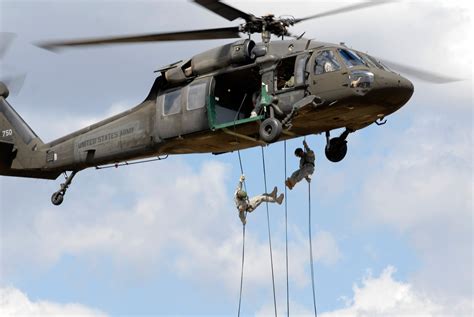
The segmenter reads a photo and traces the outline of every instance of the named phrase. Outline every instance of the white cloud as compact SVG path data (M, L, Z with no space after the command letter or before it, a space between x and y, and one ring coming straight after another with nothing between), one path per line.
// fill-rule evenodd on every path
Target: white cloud
M23 213L21 205L14 204L16 192L9 186L14 193L5 206L10 212L4 216L8 224L2 227L2 267L6 272L2 278L6 278L25 266L35 264L41 271L55 265L66 253L82 259L106 257L112 258L117 266L126 266L128 276L136 274L136 278L158 274L164 268L169 268L177 274L200 284L218 283L230 291L235 289L239 282L242 240L240 223L231 196L224 185L228 177L230 166L216 161L209 161L195 167L178 160L171 159L159 163L161 169L151 172L149 166L124 169L117 175L102 179L97 175L79 175L61 208L49 205L49 201L37 198L46 203L33 212L28 209L28 217L14 218ZM270 273L268 241L257 234L249 223L247 230L246 253L246 283L256 288L269 283ZM308 239L295 226L290 233L294 237L290 242L291 279L303 288L308 282ZM328 231L317 231L313 237L314 260L328 266L334 265L342 256L336 240ZM276 276L284 277L285 272L285 260L283 235L274 234L274 257ZM122 203L124 194L131 202ZM87 182L80 181L82 177L89 177ZM119 182L120 187L112 186Z
M346 307L335 311L322 313L320 317L340 317L338 316L350 317L405 316L422 317L447 316L472 316L473 310L473 303L468 301L459 301L455 304L439 301L429 297L428 295L415 289L411 284L398 281L392 277L396 270L392 267L387 267L378 277L374 277L369 274L362 279L362 285L353 285L353 297L346 301Z
M229 225L224 219L230 219L221 211L229 208L226 192L222 186L228 166L213 162L205 163L199 171L193 172L190 166L184 163L167 161L161 163L162 169L155 173L150 173L147 168L141 168L140 173L125 169L115 180L122 184L120 189L111 185L115 177L108 178L102 182L97 174L89 176L94 186L79 182L79 175L64 204L59 209L47 204L39 206L29 219L21 219L22 223L15 222L15 226L2 228L4 259L11 264L24 262L22 259L31 257L47 267L56 262L63 254L89 255L108 254L118 259L125 258L139 266L145 265L153 267L159 260L162 253L181 240L183 235L200 234L207 231L219 217L228 229ZM122 191L135 201L129 205L114 204L123 198ZM17 207L10 201L6 201L6 208L12 212L12 218ZM215 232L223 231L216 225ZM83 193L73 198L74 193Z
M466 317L471 316L474 311L474 302L470 300L440 301L419 290L412 284L396 280L393 275L396 271L394 267L390 266L383 270L379 276L374 277L370 272L363 278L361 282L353 285L353 293L350 298L343 297L344 307L336 310L319 313L320 317L396 317L400 316L415 317ZM314 316L314 311L312 307L306 307L297 302L290 302L290 311L292 316ZM273 303L266 303L256 314L256 316L274 316ZM286 311L286 307L284 303L280 303L278 309L280 314Z
M240 271L241 267L242 233L234 231L229 237L222 241L210 239L206 240L192 238L187 241L186 250L178 260L177 269L183 274L192 279L205 280L217 279L224 282L229 289L234 289L240 282ZM250 291L263 285L268 285L271 281L271 273L269 247L267 241L261 241L251 232L246 232L245 266L244 277L246 286ZM303 238L299 229L293 228L289 235L296 237L289 242L289 278L297 287L302 288L308 286L310 281L309 268L309 247L307 239ZM341 253L334 237L329 232L321 231L313 236L313 247L314 261L330 266L336 263L341 257ZM286 281L285 248L284 241L275 234L272 239L274 272L277 289L284 290ZM197 270L203 274L195 274ZM189 261L190 257L194 260Z
M93 317L104 317L108 315L98 310L74 303L62 304L41 300L37 301L33 301L28 298L28 296L18 289L11 287L7 287L5 288L0 288L0 315L4 317L18 317L22 316L35 317L58 316L70 316Z
M394 143L388 155L381 158L377 174L369 177L365 186L364 197L367 215L373 219L394 225L401 230L406 230L410 231L431 221L439 221L443 217L462 226L470 225L464 221L471 216L470 210L472 198L472 169L471 152L472 136L467 134L469 127L460 122L458 127L449 127L451 120L441 117L426 117L419 120L407 130L396 137L406 141Z
M473 250L472 237L473 232L472 197L473 179L471 122L466 124L465 120L451 118L447 113L436 116L425 116L404 132L393 135L393 139L385 139L387 143L392 145L386 154L377 161L367 178L360 197L361 214L359 219L364 219L365 224L385 225L395 228L403 235L407 236L423 263L423 268L412 277L419 287L424 287L441 296L466 297L470 298L473 294L472 285Z

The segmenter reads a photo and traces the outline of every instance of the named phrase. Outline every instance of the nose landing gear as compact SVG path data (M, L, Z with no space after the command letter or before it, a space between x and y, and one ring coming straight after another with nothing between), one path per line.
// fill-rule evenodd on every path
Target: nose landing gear
M77 171L73 171L68 177L66 173L65 174L66 181L60 185L60 189L56 192L52 194L51 198L51 202L55 205L57 206L59 205L63 202L64 196L75 175L77 174Z
M325 154L328 160L332 162L338 162L344 159L346 155L347 151L347 141L346 139L349 134L354 131L347 129L338 137L330 138L330 132L326 130L326 139L327 143L325 149Z

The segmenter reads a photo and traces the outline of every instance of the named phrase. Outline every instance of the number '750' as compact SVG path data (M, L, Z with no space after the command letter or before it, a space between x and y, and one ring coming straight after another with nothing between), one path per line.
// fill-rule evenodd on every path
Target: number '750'
M13 133L12 129L7 129L9 130L2 130L2 137L8 137L13 135Z

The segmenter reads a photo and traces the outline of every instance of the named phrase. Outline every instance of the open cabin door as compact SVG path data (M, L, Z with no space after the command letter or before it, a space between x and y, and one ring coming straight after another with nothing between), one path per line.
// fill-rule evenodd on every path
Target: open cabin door
M215 130L240 125L246 123L262 120L265 116L261 115L252 116L258 98L262 98L266 93L262 94L262 81L259 67L253 67L233 71L228 73L215 76L212 82L207 106L209 126L211 130Z

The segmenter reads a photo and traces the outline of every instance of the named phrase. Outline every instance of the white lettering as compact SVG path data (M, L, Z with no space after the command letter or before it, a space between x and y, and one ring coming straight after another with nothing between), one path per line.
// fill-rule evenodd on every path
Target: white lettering
M8 137L13 135L13 133L12 129L7 129L9 130L2 130L2 137Z

